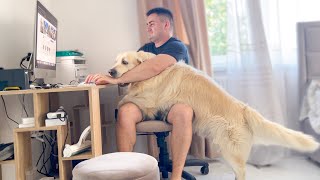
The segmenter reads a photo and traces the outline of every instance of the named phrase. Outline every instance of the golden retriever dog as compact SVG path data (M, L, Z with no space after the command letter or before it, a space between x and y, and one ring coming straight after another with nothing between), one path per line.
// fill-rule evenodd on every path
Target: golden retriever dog
M172 106L177 103L182 103L190 105L194 109L193 131L204 137L211 139L213 144L218 145L221 151L222 156L231 166L235 173L237 180L245 180L245 167L251 148L254 143L269 145L278 145L283 146L304 152L310 152L314 151L319 147L319 143L315 141L312 137L296 131L288 129L278 124L272 122L266 119L258 112L254 109L234 98L221 88L209 77L200 71L182 62L178 62L166 69L158 75L144 81L131 83L129 87L126 96L119 102L119 107L127 102L131 102L137 105L141 110L145 119L153 119L157 113L168 112ZM142 52L126 52L118 55L116 63L112 69L114 77L119 77L131 69L137 66L144 61L154 56L154 54Z

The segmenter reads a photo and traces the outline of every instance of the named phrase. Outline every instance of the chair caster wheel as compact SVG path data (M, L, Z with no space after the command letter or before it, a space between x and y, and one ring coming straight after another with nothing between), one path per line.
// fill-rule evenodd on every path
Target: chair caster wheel
M209 167L207 166L203 166L200 171L202 171L200 172L204 175L207 175L209 172Z

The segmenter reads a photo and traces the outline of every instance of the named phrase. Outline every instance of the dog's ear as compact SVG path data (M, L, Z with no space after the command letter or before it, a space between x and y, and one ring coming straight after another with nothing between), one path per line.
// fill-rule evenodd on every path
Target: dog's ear
M116 58L116 61L114 62L119 62L120 60L121 57L122 59L123 53L120 54L118 54Z
M140 52L137 52L137 58L138 62L142 63L144 61L150 58L147 52L142 51L138 51Z

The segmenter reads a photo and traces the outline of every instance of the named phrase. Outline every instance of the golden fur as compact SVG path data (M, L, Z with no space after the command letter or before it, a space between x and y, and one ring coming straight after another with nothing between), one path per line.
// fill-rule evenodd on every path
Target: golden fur
M214 82L212 78L208 77L201 72L187 65L182 62L178 62L168 68L158 75L145 81L137 82L131 84L126 95L119 104L120 106L128 102L138 105L143 113L153 119L157 112L168 110L173 104L180 103L184 103L189 105L193 108L195 116L193 123L193 131L198 133L202 136L212 139L212 144L217 144L220 148L222 156L232 167L236 175L237 180L245 180L245 167L251 148L254 143L279 145L298 150L309 152L314 151L319 147L319 143L315 141L312 137L296 131L291 130L265 119L262 115L255 110L231 96ZM126 72L146 60L154 56L152 53L141 52L127 52L120 54L117 58L117 62L113 69L118 73L114 77L119 77ZM123 63L124 60L127 64Z

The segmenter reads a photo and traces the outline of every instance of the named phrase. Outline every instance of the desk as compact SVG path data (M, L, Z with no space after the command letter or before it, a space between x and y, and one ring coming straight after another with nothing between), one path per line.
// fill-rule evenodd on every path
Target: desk
M16 179L21 180L26 180L25 174L26 170L32 168L32 163L31 140L30 133L33 131L40 131L52 130L57 131L58 163L59 161L59 178L62 180L67 180L71 179L71 170L72 172L71 160L86 159L102 155L102 147L101 126L100 107L99 90L107 86L88 86L84 87L71 87L48 89L30 90L8 91L0 91L0 95L9 95L32 94L33 96L35 127L29 128L18 128L14 129L14 150L15 160L9 162L15 163L16 171ZM49 112L49 93L70 92L75 91L87 91L89 102L90 121L91 131L91 139L92 143L91 152L89 152L67 158L63 158L63 146L67 131L67 126L57 126L45 127L45 117L47 112ZM1 180L1 173L0 178Z

